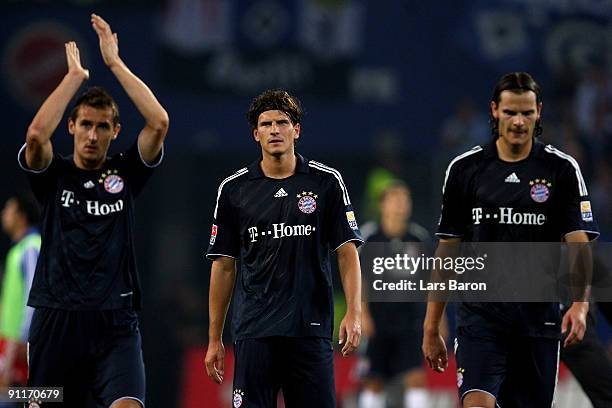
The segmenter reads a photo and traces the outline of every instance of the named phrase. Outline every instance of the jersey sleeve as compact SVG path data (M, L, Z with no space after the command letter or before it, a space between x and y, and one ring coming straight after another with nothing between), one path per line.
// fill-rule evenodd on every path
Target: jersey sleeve
M144 161L140 152L138 141L135 141L131 147L126 152L122 154L122 158L124 161L124 165L134 197L138 196L155 169L160 165L163 160L164 154L164 148L163 144L159 153L154 162L150 164Z
M359 230L356 218L349 196L346 186L340 174L337 172L332 179L328 194L327 204L329 209L328 218L329 231L328 240L330 247L335 251L346 242L353 241L358 248L364 241Z
M586 184L583 178L578 164L574 161L563 166L558 183L560 187L560 197L557 207L557 218L561 236L563 237L572 232L581 231L586 232L590 240L596 239L599 235L599 231L593 214L592 207Z
M231 257L238 260L240 253L240 240L239 213L236 207L232 204L230 194L231 187L221 183L217 193L217 197L208 249L207 248L206 257L211 260L221 256Z
M50 163L44 168L39 170L31 169L27 164L25 156L25 152L27 144L24 144L20 149L18 153L18 163L21 169L26 172L28 180L34 195L39 202L43 203L48 195L55 190L59 170L63 163L63 159L59 154L55 153Z
M441 212L438 225L438 229L436 235L440 238L446 238L461 237L465 235L467 227L465 212L465 203L466 203L463 183L460 177L460 172L457 166L451 164L447 170L447 172L442 190L443 192Z

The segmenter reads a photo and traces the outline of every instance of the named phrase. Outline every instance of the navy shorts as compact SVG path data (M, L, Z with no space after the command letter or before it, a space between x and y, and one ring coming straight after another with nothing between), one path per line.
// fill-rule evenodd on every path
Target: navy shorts
M72 311L42 308L37 308L34 313L31 324L28 345L29 371L28 386L55 386L64 388L64 404L54 403L53 407L77 407L84 406L89 396L93 396L97 408L107 408L116 400L127 398L137 400L144 408L145 376L137 314L132 310Z
M233 408L275 408L279 391L282 390L286 408L305 407L336 408L333 368L333 348L330 339L311 337L296 338L290 337L269 337L240 340L235 343L235 362L233 398Z
M403 334L399 335L380 335L376 334L368 339L366 354L368 362L368 369L364 377L370 379L391 380L398 376L423 367L423 358L421 349L422 337L421 333L415 332L410 335Z
M521 336L515 336L479 327L458 327L455 343L455 351L457 363L457 377L460 397L461 401L469 392L481 391L489 394L496 398L498 407L504 408L509 407L533 408L551 407L553 402L558 373L560 342L556 339Z

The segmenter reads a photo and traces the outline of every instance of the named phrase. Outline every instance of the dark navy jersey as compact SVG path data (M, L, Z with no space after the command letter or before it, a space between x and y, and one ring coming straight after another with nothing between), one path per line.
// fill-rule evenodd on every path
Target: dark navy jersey
M140 309L141 293L135 257L134 234L134 199L139 194L155 167L161 163L163 150L153 165L146 164L142 159L136 142L126 152L109 157L99 170L86 170L76 167L72 157L63 157L56 153L48 167L42 170L29 170L25 158L25 144L17 155L20 166L26 171L34 194L42 207L42 245L28 304L32 306L72 310L98 310L131 308Z
M421 302L369 302L368 307L372 318L374 322L375 334L380 336L391 335L406 336L421 332L426 309L425 303ZM406 233L400 238L390 239L379 225L371 234L365 238L366 243L387 243L390 256L400 253L407 253L411 256L417 257L423 254L428 256L431 250L431 236L425 228L415 223L409 223Z
M482 146L478 146L452 160L447 170L443 190L443 204L437 235L442 238L458 237L467 242L559 242L568 234L575 231L585 231L591 240L598 236L598 229L594 220L587 188L576 160L551 146L535 141L527 159L516 162L505 162L499 159L495 142ZM558 337L560 330L560 317L558 303L462 303L458 308L458 326L477 325L490 326L532 336Z
M295 175L282 179L267 178L262 172L259 160L225 179L219 186L209 247L207 253L209 260L224 255L240 261L235 286L233 327L235 339L275 336L311 336L332 338L333 292L329 257L331 251L352 240L359 246L362 240L344 181L337 170L298 155Z

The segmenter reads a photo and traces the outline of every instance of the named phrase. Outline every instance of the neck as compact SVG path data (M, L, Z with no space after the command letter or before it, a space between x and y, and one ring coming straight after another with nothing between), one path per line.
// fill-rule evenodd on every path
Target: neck
M514 162L522 160L528 157L532 148L533 144L533 138L530 138L528 142L524 144L518 145L509 144L500 137L496 141L496 145L499 158L504 161L510 162Z
M95 170L99 169L103 166L105 159L106 158L104 158L99 161L95 161L85 160L78 156L75 150L73 153L73 160L77 168L85 170Z
M28 229L28 225L22 225L15 228L15 229L11 235L11 240L16 243L20 241L25 235Z
M263 158L261 162L261 167L262 171L266 177L279 179L289 177L295 173L297 159L292 148L291 151L287 153L276 156L263 153Z
M389 238L401 238L405 233L407 229L407 224L408 224L407 220L399 220L392 218L386 217L388 218L382 217L381 220L381 227L384 234Z

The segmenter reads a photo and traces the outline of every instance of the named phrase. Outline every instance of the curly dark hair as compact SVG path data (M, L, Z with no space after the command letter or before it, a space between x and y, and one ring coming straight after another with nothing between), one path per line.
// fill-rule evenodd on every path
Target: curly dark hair
M84 105L99 109L111 108L113 115L113 125L117 126L120 120L119 115L119 111L117 103L115 101L103 87L95 86L88 89L79 96L68 118L74 122L75 122L77 118L80 106Z
M265 91L252 100L250 107L247 113L247 120L252 129L256 129L257 127L258 119L261 113L270 110L280 110L288 115L293 125L301 123L303 112L300 102L298 98L290 94L286 90L280 89L273 89Z
M502 92L507 90L519 94L530 91L534 92L536 96L536 102L538 105L542 102L541 89L540 87L530 74L526 72L513 72L504 75L500 78L494 89L491 100L497 104L499 104L501 95ZM489 120L491 129L492 136L497 139L498 135L498 121L491 115ZM539 137L542 133L543 129L541 123L541 118L535 123L534 137Z

